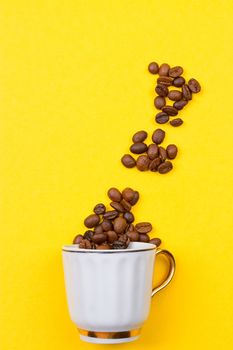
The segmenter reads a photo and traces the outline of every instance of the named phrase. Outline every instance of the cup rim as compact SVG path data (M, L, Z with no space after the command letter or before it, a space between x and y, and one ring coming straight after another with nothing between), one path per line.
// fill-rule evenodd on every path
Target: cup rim
M64 252L77 253L83 253L102 254L111 254L124 253L128 253L143 252L157 249L157 246L151 243L139 242L131 242L128 248L126 249L114 249L116 250L109 249L103 250L89 249L85 249L79 248L79 244L64 245L62 248L63 253Z

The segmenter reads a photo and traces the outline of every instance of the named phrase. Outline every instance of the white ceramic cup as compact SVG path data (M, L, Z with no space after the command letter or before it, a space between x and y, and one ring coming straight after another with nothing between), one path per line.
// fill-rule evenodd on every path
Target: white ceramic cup
M171 280L175 271L175 260L171 253L165 250L157 249L155 245L148 243L132 242L127 249L111 250L100 250L80 249L78 245L68 245L63 247L63 260L66 290L70 316L72 320L78 328L82 340L94 343L121 343L136 340L139 336L141 327L148 316L151 302L151 296L166 286ZM162 254L168 258L169 268L166 279L158 286L152 289L152 284L155 256Z

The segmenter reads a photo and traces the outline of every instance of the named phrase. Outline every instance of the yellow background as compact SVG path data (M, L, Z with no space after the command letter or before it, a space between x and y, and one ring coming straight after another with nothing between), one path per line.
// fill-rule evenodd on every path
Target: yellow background
M233 29L232 24L233 8L232 1L118 1L0 1L0 118L1 122L0 133L1 232L0 247L0 350L31 350L92 349L98 347L80 341L75 327L70 321L66 306L61 259L61 246L72 241L73 235L84 230L83 221L98 201L107 202L106 191L111 186L123 188L129 185L141 193L141 199L134 211L137 221L152 221L155 227L153 235L161 237L165 247L173 252L177 261L177 274L171 285L153 299L150 316L138 342L118 347L133 349L228 349L232 348L232 194L232 137L231 128L233 123L232 84L233 66L232 45ZM164 176L154 173L140 173L135 169L129 170L121 166L119 158L128 150L132 134L142 128L150 133L155 129L153 105L155 78L146 71L150 60L184 66L186 78L196 77L201 83L202 91L180 114L184 120L184 126L175 129L168 125L163 126L167 133L165 144L176 143L179 147L179 155L174 162L174 171Z

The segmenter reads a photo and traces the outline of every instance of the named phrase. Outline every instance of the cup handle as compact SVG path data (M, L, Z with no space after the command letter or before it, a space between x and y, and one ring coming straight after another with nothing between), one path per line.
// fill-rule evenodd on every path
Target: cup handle
M157 249L156 253L154 254L158 255L161 254L166 256L168 260L169 264L169 268L168 273L164 281L160 284L152 289L152 297L158 292L169 284L173 277L175 272L175 266L176 266L174 257L169 251L162 249Z

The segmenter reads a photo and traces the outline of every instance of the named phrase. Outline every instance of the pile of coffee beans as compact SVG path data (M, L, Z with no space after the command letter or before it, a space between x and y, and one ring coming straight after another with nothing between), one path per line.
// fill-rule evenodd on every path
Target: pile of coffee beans
M136 241L155 244L158 248L162 241L158 238L150 238L148 234L152 229L151 223L147 222L141 222L133 225L135 219L131 209L139 201L139 193L130 188L126 188L121 192L116 188L110 188L107 193L110 200L111 210L107 209L105 205L102 203L97 204L93 209L93 213L88 216L84 221L84 225L89 229L83 234L76 235L73 241L73 244L78 244L79 248L88 249L126 249L131 241Z
M180 66L170 67L166 62L159 66L156 62L151 62L148 67L149 72L152 74L158 74L157 83L155 89L157 95L154 100L154 104L157 109L163 111L158 113L155 117L155 121L160 124L164 124L168 122L171 117L177 116L179 111L183 109L188 103L192 99L192 95L201 91L201 87L197 80L193 78L186 82L184 77L182 76L183 72L183 68ZM176 118L172 120L171 119L170 124L175 127L179 126L183 124L183 120L180 118ZM173 102L172 106L167 104L166 98Z
M157 171L161 174L164 174L172 170L173 166L171 160L175 159L178 151L177 146L173 144L168 145L166 148L162 147L161 144L164 140L165 136L165 132L161 129L156 129L152 135L152 143L146 145L145 141L148 136L147 132L143 130L137 132L133 135L132 139L133 143L130 148L131 153L139 155L136 160L131 154L126 154L120 159L123 165L128 168L132 168L136 166L139 171L145 171L149 170L153 172Z

